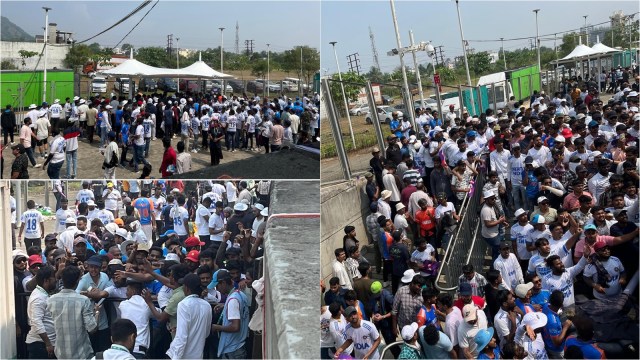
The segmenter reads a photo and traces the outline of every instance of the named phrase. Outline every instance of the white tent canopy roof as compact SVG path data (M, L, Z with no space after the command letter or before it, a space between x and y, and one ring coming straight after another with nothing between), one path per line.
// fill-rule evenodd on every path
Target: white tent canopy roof
M592 47L592 49L600 53L605 53L618 52L622 51L617 49L609 47L599 42Z
M233 76L216 71L200 60L189 66L181 69L176 69L160 68L147 65L131 58L114 68L101 72L106 75L119 76L159 77L201 78L224 79L232 79Z
M585 45L581 44L579 44L572 52L560 60L569 60L583 58L588 56L592 56L596 55L600 53L600 51L595 50Z

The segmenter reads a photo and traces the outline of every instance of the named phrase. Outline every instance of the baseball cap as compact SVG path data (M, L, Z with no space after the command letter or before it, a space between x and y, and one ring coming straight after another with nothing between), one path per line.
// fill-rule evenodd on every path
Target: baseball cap
M511 244L510 243L506 241L502 241L500 244L499 248L502 249L506 248L510 248L511 246Z
M166 231L165 232L165 233L160 236L162 237L167 237L173 234L177 234L174 229L170 229Z
M57 234L55 233L51 233L47 235L46 235L44 240L45 242L53 240L57 240Z
M137 250L138 251L144 251L149 252L150 247L149 247L148 243L138 243Z
M186 259L191 261L194 262L199 262L199 251L195 250L192 250L187 253Z
M18 149L20 153L24 153L25 152L25 148L23 144L16 144L11 147L12 149L13 150Z
M268 216L269 214L269 209L270 208L266 207L260 211L260 215L264 216Z
M534 160L533 161L533 157L529 156L528 155L525 159L524 163L527 164L533 164Z
M517 218L523 214L526 214L527 212L527 211L521 208L517 210L516 209L514 216Z
M477 318L477 310L474 304L468 304L463 307L463 308L462 312L465 323L466 322L478 319Z
M608 246L608 244L604 241L596 241L594 245L593 244L593 248L596 252L597 251L604 248Z
M65 221L65 224L76 224L76 219L74 217L70 216L71 217L67 217Z
M165 261L175 261L179 263L180 261L180 259L178 255L174 253L168 253L165 258Z
M546 223L545 218L541 215L535 215L532 220L531 223L534 224L544 224Z
M486 329L480 329L476 334L474 340L477 345L477 351L479 352L483 350L489 343L494 335L494 331L493 327L490 327Z
M597 231L597 227L592 223L590 224L589 224L584 227L584 231L591 230Z
M471 284L467 283L461 283L459 287L459 294L463 296L471 296L472 294L472 288Z
M240 255L241 253L241 249L238 247L230 246L232 247L228 247L225 251L225 255Z
M253 205L252 206L252 207L257 209L261 211L266 207L263 204L257 203Z
M79 233L74 237L73 244L74 246L79 244L81 243L85 243L83 244L88 245L88 242L85 237L84 234Z
M543 327L547 324L547 317L544 313L540 312L530 312L526 314L525 315L522 320L522 323L530 327L535 330L536 329Z
M118 235L126 239L128 235L128 231L126 229L122 228L118 228L116 231L115 235Z
M248 208L249 207L245 204L241 202L235 204L233 209L236 211L246 211Z
M613 214L614 218L617 218L619 215L624 213L625 215L627 212L627 210L625 209L617 209L613 211Z
M28 257L28 266L30 267L36 264L43 264L41 255L35 254Z
M529 282L529 283L517 285L515 289L515 295L519 298L525 298L529 290L533 289L533 283Z
M495 197L495 192L491 190L485 190L483 193L483 198L486 199L493 197Z
M417 323L415 322L404 326L403 327L401 331L402 338L406 341L410 341L414 336L419 327Z
M381 292L383 287L381 282L379 281L373 281L370 287L371 294L377 294Z
M548 198L544 196L541 196L537 198L537 203L539 204L544 201L547 200L548 202Z
M200 239L196 237L192 236L186 239L183 246L188 247L201 246L205 245L205 243L200 241Z
M96 206L95 202L92 200L88 200L87 203L88 206Z
M347 317L353 314L353 313L357 313L357 312L356 308L352 306L348 306L345 310L344 312L344 316Z
M119 259L114 259L110 260L108 264L109 266L112 265L123 265L122 261Z
M213 275L211 283L208 285L208 289L212 289L215 288L220 281L231 279L230 273L225 269L218 269Z
M96 255L95 255L91 257L85 262L85 263L89 265L101 267L102 266L102 262L100 257Z

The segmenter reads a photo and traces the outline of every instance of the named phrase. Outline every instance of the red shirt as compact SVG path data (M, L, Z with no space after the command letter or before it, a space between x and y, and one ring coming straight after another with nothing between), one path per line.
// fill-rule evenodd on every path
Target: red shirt
M174 173L168 172L166 171L168 166L172 164L175 168L176 162L176 158L177 156L175 150L171 147L164 151L164 153L162 163L160 169L162 176L163 177L167 177L172 175Z
M472 302L480 309L484 309L485 305L485 300L481 297L476 296L472 296ZM454 303L454 306L458 307L462 312L462 310L465 304L463 303L462 299L458 298Z

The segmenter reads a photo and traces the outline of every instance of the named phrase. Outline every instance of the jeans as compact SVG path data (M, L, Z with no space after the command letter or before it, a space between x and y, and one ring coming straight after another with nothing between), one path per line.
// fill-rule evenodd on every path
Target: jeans
M232 352L222 354L222 358L225 359L243 359L247 358L246 350L245 350L244 346Z
M61 208L62 193L61 195L61 193L56 191L57 192L53 192L54 196L56 200L55 210L57 211L57 210Z
M230 150L235 150L236 140L235 138L236 132L227 132L225 135L225 141L228 152Z
M37 341L26 345L29 359L47 359L49 358L48 353L46 349L45 343L41 341Z
M192 146L192 150L197 150L198 148L198 139L199 135L198 133L194 131L193 136L194 134L194 140ZM186 148L187 151L190 149Z
M67 178L75 178L77 175L77 150L72 150L74 151L68 151L66 154L66 159L67 165L66 170L67 174Z
M526 188L522 185L513 185L511 191L515 211L516 210L523 208L524 210L527 203L526 192Z
M100 130L100 137L101 139L100 146L106 146L108 143L107 138L108 132L106 129L106 127L101 127Z
M149 154L150 144L151 138L149 137L150 138L145 137L144 140L145 140L144 151L144 157L147 158Z
M134 158L133 156L134 171L138 172L138 164L148 164L147 160L144 157L144 145L140 145L140 146L133 144L134 150Z
M48 164L47 173L50 179L60 179L60 172L64 161L62 161L55 163L51 163L51 162Z
M10 136L11 143L15 142L14 141L14 133L15 129L13 128L3 128L2 131L4 138L4 143L5 145L8 144L8 139Z
M34 151L33 147L30 147L25 149L30 162L31 162L32 166L35 166L36 164L36 160L34 155Z
M491 247L492 253L492 261L496 259L500 255L499 246L501 241L504 237L504 236L500 234L496 236L491 238L485 238L483 235L482 238L487 244L487 245Z

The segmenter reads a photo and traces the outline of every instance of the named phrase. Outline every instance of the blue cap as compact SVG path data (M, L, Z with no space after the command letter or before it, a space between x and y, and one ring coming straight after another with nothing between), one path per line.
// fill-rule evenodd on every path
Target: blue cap
M230 273L225 269L218 269L213 275L212 280L210 283L207 287L209 289L214 289L221 280L231 279L230 278Z
M597 231L597 227L593 224L591 224L593 223L589 224L584 227L584 231L590 230L594 230Z
M594 127L598 127L599 125L600 124L596 121L592 120L588 125L589 128Z
M162 237L166 237L172 234L176 234L176 233L173 229L169 229L171 230L167 230L164 234L161 235Z
M468 296L472 295L472 288L471 284L467 283L461 283L459 287L459 294L463 296Z
M480 352L486 347L493 337L494 331L493 327L488 327L490 328L479 330L476 335L474 340L477 345L477 351Z
M466 135L466 136L470 137L471 136L477 136L477 132L472 130L471 130L467 132Z

